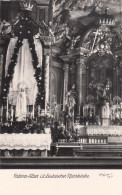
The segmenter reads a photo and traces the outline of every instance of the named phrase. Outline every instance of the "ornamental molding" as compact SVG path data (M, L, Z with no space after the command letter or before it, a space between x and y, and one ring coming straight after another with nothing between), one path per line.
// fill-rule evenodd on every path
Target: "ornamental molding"
M80 48L77 48L71 51L70 54L61 56L60 57L63 61L67 62L71 62L75 61L78 56L79 58L82 57L87 58L88 55L89 57L89 52L91 52L87 49L82 47L78 47Z
M87 56L90 51L90 50L83 47L78 47L80 48L77 48L71 51L70 53L71 57L72 55L75 56L79 55L80 56Z
M55 42L55 38L52 36L39 36L40 40L44 42L44 45L53 45L51 44Z

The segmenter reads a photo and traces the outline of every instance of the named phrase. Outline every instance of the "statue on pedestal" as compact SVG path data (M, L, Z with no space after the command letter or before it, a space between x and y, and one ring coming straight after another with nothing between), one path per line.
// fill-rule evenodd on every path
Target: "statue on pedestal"
M108 126L110 123L110 109L109 102L105 102L105 104L102 108L102 125L104 126Z
M106 102L104 106L102 108L102 118L109 118L110 113L109 102Z
M25 91L25 88L24 87L20 85L19 87L19 91L17 96L16 109L16 113L17 121L21 121L26 120L27 108L27 99Z
M71 90L66 94L66 98L65 111L65 119L66 123L65 121L66 125L66 129L70 131L72 131L73 127L74 119L74 108L76 103L75 98L76 100L76 96L75 85L73 85Z

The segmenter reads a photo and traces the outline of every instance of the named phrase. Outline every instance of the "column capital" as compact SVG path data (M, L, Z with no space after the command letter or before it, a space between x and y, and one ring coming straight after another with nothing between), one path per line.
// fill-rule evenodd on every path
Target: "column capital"
M51 44L55 42L55 38L52 36L40 36L40 38L44 43L44 45L48 46L53 45Z
M78 58L80 59L76 59L76 65L81 69L83 74L87 73L86 72L86 68L85 59L83 58Z
M67 72L69 71L69 64L68 63L64 63L63 68L64 71Z
M44 55L46 56L50 56L50 48L45 48L44 51Z
M82 56L78 56L80 57L76 59L76 63L77 65L82 64L84 64L86 62L86 58Z

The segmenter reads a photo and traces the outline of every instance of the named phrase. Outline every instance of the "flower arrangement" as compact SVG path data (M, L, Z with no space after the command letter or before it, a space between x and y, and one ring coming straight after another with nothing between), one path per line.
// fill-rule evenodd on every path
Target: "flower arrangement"
M5 123L1 125L0 133L45 133L45 128L51 128L49 127L53 126L54 118L52 115L46 114L41 114L40 118L39 116L37 120L38 121L31 120L33 121L28 122L24 121L18 122L17 121L12 123L13 124L7 123Z

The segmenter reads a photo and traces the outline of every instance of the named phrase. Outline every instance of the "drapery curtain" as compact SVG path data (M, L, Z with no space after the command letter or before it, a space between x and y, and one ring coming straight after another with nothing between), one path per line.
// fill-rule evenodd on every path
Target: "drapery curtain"
M27 105L34 105L36 99L37 91L38 93L37 83L35 77L34 78L35 71L33 67L32 56L29 46L29 44L28 39L23 39L23 44L19 51L17 59L17 63L14 70L13 78L10 84L9 92L8 97L9 104L17 106L16 107L16 117L17 117L24 115L25 117L26 113L26 109ZM5 70L5 77L7 74L7 72L9 64L11 60L12 54L13 56L15 46L18 38L11 38L10 41L7 52ZM37 65L41 67L42 65L42 46L39 40L35 39L34 40L35 48L37 55L39 64Z

